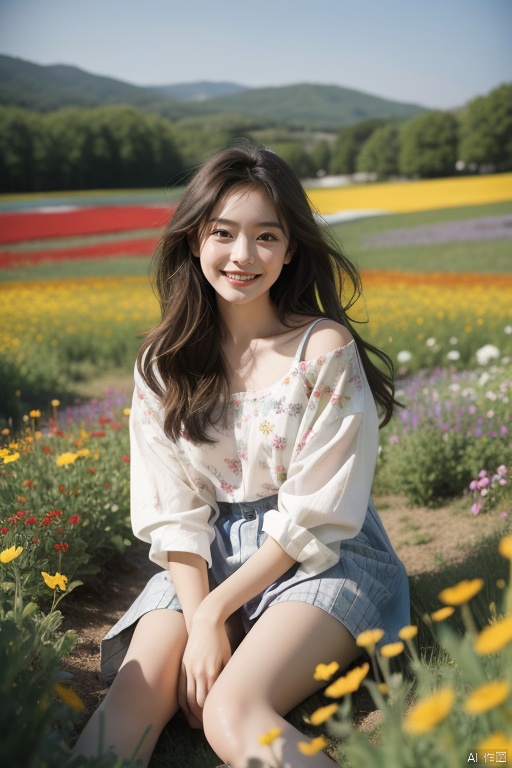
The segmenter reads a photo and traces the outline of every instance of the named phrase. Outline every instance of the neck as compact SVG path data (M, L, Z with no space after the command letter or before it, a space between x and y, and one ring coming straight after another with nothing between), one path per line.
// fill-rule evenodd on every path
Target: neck
M267 296L265 302L252 302L247 305L235 305L219 300L217 304L225 341L230 346L239 348L248 347L253 340L276 335L286 329L278 318L276 309Z

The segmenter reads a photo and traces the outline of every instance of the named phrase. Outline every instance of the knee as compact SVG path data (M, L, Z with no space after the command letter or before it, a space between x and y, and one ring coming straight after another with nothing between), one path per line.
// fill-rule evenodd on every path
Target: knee
M243 722L247 711L233 692L228 692L219 687L217 690L215 686L207 697L203 711L203 727L206 738L214 751L227 763L234 764L243 752Z

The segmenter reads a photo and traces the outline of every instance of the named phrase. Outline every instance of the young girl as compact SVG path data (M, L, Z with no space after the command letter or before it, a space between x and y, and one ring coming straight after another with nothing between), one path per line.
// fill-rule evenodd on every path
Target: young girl
M369 498L378 448L378 409L385 424L392 415L394 400L390 358L365 343L352 328L340 298L351 287L348 306L360 292L357 269L323 236L298 178L274 152L242 144L219 152L200 169L188 186L162 237L156 256L156 280L163 321L148 334L137 360L131 426L132 518L135 535L151 544L150 558L162 568L102 643L102 667L106 675L119 671L100 709L94 714L75 747L79 754L97 754L101 719L105 727L104 745L123 757L130 756L149 725L139 756L145 767L163 727L181 707L192 726L202 727L215 753L232 768L246 768L253 757L269 764L269 749L259 738L275 728L282 729L283 766L326 768L334 763L323 753L304 757L296 745L305 737L283 719L288 712L323 685L312 677L317 663L337 661L343 670L360 654L354 638L365 629L383 628L389 641L409 619L408 583L404 569L394 552ZM386 375L369 359L368 350L378 356L390 373Z

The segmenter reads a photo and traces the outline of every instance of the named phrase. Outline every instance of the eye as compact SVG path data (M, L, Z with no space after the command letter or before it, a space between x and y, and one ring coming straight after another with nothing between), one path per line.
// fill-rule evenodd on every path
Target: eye
M260 239L266 242L270 242L277 241L277 237L271 233L265 232L260 235L259 238Z
M231 236L229 232L224 229L218 228L213 230L211 234L216 236L220 238L227 238Z

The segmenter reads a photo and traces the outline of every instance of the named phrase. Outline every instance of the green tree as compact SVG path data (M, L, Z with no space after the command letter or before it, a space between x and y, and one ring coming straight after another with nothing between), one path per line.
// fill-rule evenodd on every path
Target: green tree
M376 129L364 144L357 158L356 167L358 172L368 172L377 174L377 177L382 179L399 174L400 134L398 126L394 124L390 124Z
M0 190L4 192L17 192L38 190L36 163L36 151L35 140L41 129L41 120L37 114L20 108L2 107L0 111Z
M411 120L403 126L400 156L400 171L406 175L432 178L453 175L458 157L458 143L459 125L455 116L449 112L431 110Z
M314 174L315 170L311 157L302 144L296 141L271 144L271 148L286 162L290 165L290 166L300 178L305 178L310 177Z
M487 96L479 97L469 102L462 120L461 131L460 159L469 164L492 166L495 170L502 171L512 169L512 82L492 90Z
M321 172L328 173L330 169L331 157L331 143L324 139L317 141L310 154L312 165L315 173Z
M385 121L381 119L376 118L365 120L352 126L347 127L339 132L335 141L332 151L330 172L336 174L353 174L356 170L356 161L361 148L375 130L383 125Z

